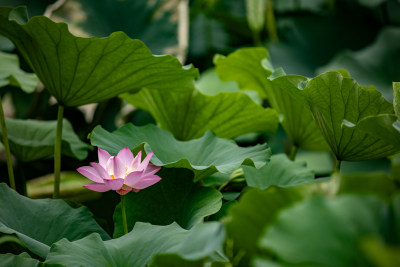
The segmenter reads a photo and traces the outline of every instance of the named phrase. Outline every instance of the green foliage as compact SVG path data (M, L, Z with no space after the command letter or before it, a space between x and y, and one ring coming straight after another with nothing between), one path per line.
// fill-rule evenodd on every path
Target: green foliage
M255 90L263 98L268 98L268 89L271 85L267 78L273 73L273 69L268 60L269 55L267 50L263 48L244 48L236 51L226 57L220 55L216 56L214 60L216 67L216 71L217 73L223 81L236 81L241 89L246 90ZM262 62L266 64L264 68Z
M278 216L277 222L266 231L261 240L260 244L262 248L268 249L276 253L277 257L285 262L293 263L308 264L308 266L350 266L360 265L365 266L366 261L360 249L359 243L363 238L381 234L381 226L384 219L381 215L386 205L380 200L370 196L364 197L353 195L342 195L333 199L320 197L315 197L303 202L297 204L281 212Z
M52 200L48 199L34 200L21 196L13 190L9 188L4 184L0 184L0 232L4 234L15 234L23 243L28 249L40 257L45 258L52 244L63 238L73 241L84 237L91 233L96 232L98 237L106 240L110 238L106 232L97 224L92 215L86 207L82 207L75 209L71 208L67 203L62 200Z
M35 74L27 73L20 69L18 57L16 55L0 52L0 88L4 86L9 84L14 86L19 87L26 92L30 93L34 91L38 83L38 80Z
M136 94L125 94L121 97L130 104L136 107L149 111L159 124L160 127L173 133L178 140L188 140L198 138L204 135L207 130L213 131L218 137L227 138L233 138L245 134L255 132L275 132L278 126L278 116L275 110L269 109L265 109L255 103L246 95L241 92L233 93L221 93L214 96L207 96L197 91L188 93L172 92L166 92L144 89ZM183 108L175 108L180 105ZM234 118L231 114L235 114Z
M25 162L45 158L54 154L54 142L56 134L56 129L57 121L51 121L24 120L16 119L6 119L7 129L11 152L17 159ZM75 133L70 122L65 119L63 121L62 152L64 155L76 158L82 160L86 158L88 154L88 145L80 140L78 136Z
M280 210L302 199L302 197L295 191L291 189L283 189L272 187L265 191L254 188L247 191L236 205L232 206L229 212L230 219L226 225L228 234L229 237L233 239L233 243L238 254L241 250L248 258L259 252L258 242L264 228L272 224Z
M103 242L98 234L92 234L82 239L73 242L63 239L53 245L45 263L60 263L67 266L124 266L143 266L150 263L153 256L162 253L173 253L189 260L199 260L211 256L220 248L224 238L224 228L218 221L213 223L201 224L190 230L184 230L174 223L167 226L159 226L142 223L137 223L134 229L129 233L119 238ZM216 256L214 257L223 260L224 256ZM215 238L210 239L211 235Z
M390 202L398 190L398 188L391 178L387 174L383 173L359 173L355 174L342 175L341 183L339 193L348 193L369 194L373 194L388 202Z
M54 96L61 105L76 106L102 101L126 92L134 92L139 90L143 87L159 89L172 90L177 88L184 91L193 88L193 79L199 74L193 67L183 68L176 58L169 56L153 56L148 48L140 41L131 39L121 32L116 32L105 38L81 38L73 36L68 30L67 24L61 23L56 23L43 16L35 17L26 22L24 15L25 10L21 8L14 9L3 7L0 11L0 33L11 40L30 64L32 68L50 94Z
M247 166L242 166L246 179L246 181L249 186L256 187L263 190L268 188L271 186L287 187L291 187L295 186L314 182L314 174L311 170L307 169L304 162L293 162L289 160L285 154L278 154L272 156L270 162L265 166L259 169L257 169Z
M174 138L172 134L153 125L149 125L142 127L137 127L131 124L128 124L111 133L97 126L90 135L91 145L104 149L114 155L123 148L127 147L131 149L146 141L145 152L155 152L151 162L156 165L171 168L184 168L192 170L195 175L194 180L197 181L218 171L229 174L242 165L247 165L254 166L258 168L266 164L270 156L270 150L266 144L243 148L239 147L230 140L218 138L209 131L202 137L198 139L187 141L179 141Z
M238 50L225 58L217 57L215 61L216 65L216 71L222 80L235 80L239 85L241 89L256 90L262 98L268 98L270 105L278 111L281 123L285 131L293 144L298 147L313 150L327 150L327 145L313 118L301 89L307 81L307 78L296 75L286 75L280 70L274 71L268 59L268 52L263 48L248 48Z
M3 184L0 185L0 266L11 266L264 266L398 266L400 243L400 153L400 100L398 31L400 3L386 0L363 1L325 1L297 0L267 1L201 1L137 0L115 1L73 0L64 2L51 16L55 21L66 20L71 24L56 23L41 15L28 20L26 8L0 7L0 34L13 42L22 58L0 52L0 86L10 85L2 93L7 114L16 114L17 118L48 119L55 115L49 101L50 95L59 103L59 132L54 121L23 120L7 119L10 140L15 159L17 189L36 197L49 196L59 181L61 153L74 158L63 162L62 196L79 202L43 199L33 200L20 195ZM129 192L121 199L116 192L91 192L81 184L90 182L75 170L95 159L96 151L78 138L73 129L78 130L82 138L89 134L90 143L114 155L127 146L136 156L141 150L144 155L154 152L150 163L163 167L155 174L163 178L159 182L138 192ZM51 1L0 0L0 4L15 5L27 3L31 14L40 15ZM154 56L149 49L156 53L175 52L205 71L197 82L198 70L191 66L183 66L172 56ZM77 119L82 114L75 106L106 100L97 107L93 118ZM106 179L124 172L117 160L108 161ZM28 94L11 86L32 92L38 83L31 71L35 72L47 91ZM49 160L54 150L56 182L52 182ZM101 170L86 168L87 176L95 180ZM0 36L0 48L12 52L13 47ZM68 30L94 36L87 38L76 37ZM314 73L331 68L339 70L324 73L314 78ZM0 178L7 181L5 170L1 167ZM388 96L393 81L394 97ZM113 233L113 240L100 225ZM63 105L68 120L62 120ZM372 86L366 87L359 84L374 84L381 92ZM126 166L129 157L120 156ZM214 55L215 69L209 68ZM133 165L125 171L144 167ZM136 127L150 122L159 124ZM133 112L123 100L134 106ZM261 47L248 47L251 42ZM116 125L124 125L112 133ZM127 218L128 231L123 230Z
M325 138L338 160L355 161L372 159L385 157L399 152L399 149L393 146L389 140L378 138L370 134L359 129L357 125L363 118L384 114L393 114L393 109L392 104L384 99L379 91L372 87L365 87L358 84L354 79L343 77L341 73L337 72L327 72L312 79L305 88L304 92L309 102L314 117Z
M281 118L281 123L293 145L300 148L311 150L328 150L328 146L321 133L313 117L303 93L301 89L308 80L307 78L296 75L285 75L272 79L272 87L269 100L271 104L278 112Z
M222 203L222 194L216 190L212 188L203 187L192 182L193 178L193 172L183 169L164 169L156 174L163 178L161 181L147 189L134 193L128 194L125 201L128 230L132 229L136 222L148 222L154 225L168 225L174 222L178 223L183 229L189 229L202 221L204 217L214 214L220 210ZM114 237L119 237L123 235L123 227L121 211L121 206L119 203L114 213L114 220L115 224Z
M15 255L10 253L4 254L0 254L0 261L4 267L23 266L30 267L34 267L38 266L39 261L30 257L28 253L25 252L18 255Z

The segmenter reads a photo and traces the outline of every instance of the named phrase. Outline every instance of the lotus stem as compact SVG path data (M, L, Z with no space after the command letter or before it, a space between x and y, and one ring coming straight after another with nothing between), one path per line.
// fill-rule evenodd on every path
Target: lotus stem
M341 164L341 160L336 159L334 172L340 173Z
M292 161L294 161L296 157L298 149L299 148L295 145L292 145L291 150L289 155L289 159Z
M60 105L58 107L57 126L55 142L54 151L54 188L53 197L54 199L59 198L60 192L60 182L61 160L61 155L62 139L63 117L64 106Z
M1 128L3 139L3 144L5 149L6 155L6 159L9 177L10 186L15 190L16 190L16 186L15 181L13 169L12 162L11 154L8 140L7 131L6 127L4 111L3 109L1 95L0 98L0 118Z
M271 41L276 42L278 41L278 36L276 28L274 11L273 2L273 0L267 0L266 3L266 27L268 34L269 37Z
M124 232L124 234L127 234L128 232L127 222L125 206L125 200L123 195L121 195L121 205L122 217Z

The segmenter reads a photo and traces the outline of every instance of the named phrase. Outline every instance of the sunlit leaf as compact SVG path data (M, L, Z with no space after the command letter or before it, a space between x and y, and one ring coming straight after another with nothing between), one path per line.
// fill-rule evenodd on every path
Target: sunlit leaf
M128 265L134 267L141 267L150 264L152 257L161 253L175 253L186 259L196 260L208 257L215 253L221 247L224 237L224 227L218 222L211 222L213 223L200 224L190 230L185 230L179 227L176 223L166 226L157 226L145 223L137 223L134 229L129 233L119 238L103 242L98 234L92 234L82 239L73 242L63 239L53 245L45 263L61 263L68 266L83 266L87 267L104 266L123 266ZM225 259L221 255L219 259ZM210 236L214 238L205 238Z
M274 73L271 65L268 60L268 53L266 49L262 48L247 48L238 50L226 57L217 57L215 61L216 65L216 71L223 81L233 80L237 82L241 89L255 90L264 98L268 98L269 102L273 108L278 111L281 123L288 136L294 145L301 148L313 150L327 150L328 146L314 120L306 100L301 90L304 86L308 79L304 77L295 75L284 75L283 70L278 70Z
M19 61L17 56L13 54L9 54L0 52L0 88L4 86L9 84L14 86L19 87L26 92L30 93L34 91L38 83L38 79L35 74L28 73L20 69L19 65Z
M307 168L305 163L301 162L291 162L285 154L278 154L272 156L270 162L266 165L259 169L254 168L249 166L242 166L246 179L246 181L249 186L256 187L263 190L271 186L288 187L294 186L302 184L311 183L315 181L315 176L313 172Z
M11 40L17 47L45 86L61 105L75 106L102 101L126 92L134 92L144 87L158 89L172 90L176 89L185 91L193 89L193 80L198 74L197 70L192 67L183 68L177 59L171 56L153 56L149 49L139 40L132 40L125 34L117 31L106 38L82 38L74 36L69 32L66 23L56 23L43 16L34 17L24 24L19 24L25 22L21 16L24 11L20 8L15 9L4 7L0 9L0 33Z
M365 259L360 250L359 242L364 238L371 235L378 235L381 233L382 217L382 213L386 206L383 201L371 196L365 197L353 195L342 195L335 198L317 197L296 204L282 211L278 216L276 223L267 229L261 240L260 244L262 248L271 250L276 253L277 257L285 262L300 264L306 264L310 266L366 266Z
M7 131L11 152L18 160L25 161L31 161L44 158L54 154L54 142L56 134L57 121L46 121L28 120L12 119L6 118ZM82 160L86 158L88 153L87 151L89 146L85 143L81 141L74 131L70 122L65 119L63 121L62 152L64 155L76 158Z
M265 109L258 105L242 92L230 93L223 93L213 96L207 96L197 91L189 93L169 92L164 92L144 89L136 94L125 94L121 97L134 106L149 111L160 125L160 127L173 133L178 140L189 140L203 136L207 130L213 131L218 137L227 138L233 138L245 134L255 132L275 132L278 126L278 116L275 110L269 109Z
M365 87L360 85L353 79L344 77L338 72L327 72L312 79L307 85L304 90L317 123L333 152L339 160L354 161L365 160L379 158L394 154L399 151L385 139L377 138L373 135L360 130L356 125L364 118L370 116L384 114L393 114L393 108L392 104L384 99L379 91L372 87Z
M216 71L217 73L223 81L236 81L241 89L253 90L257 91L262 98L268 98L268 88L271 86L268 77L272 74L273 70L269 63L265 68L262 63L262 59L268 59L269 56L267 50L263 48L242 48L229 55L226 57L219 55L215 58Z
M143 142L146 142L145 149L147 153L154 152L152 159L153 164L170 168L184 168L192 170L195 175L195 180L199 180L218 171L222 173L230 174L242 165L254 166L259 168L266 164L269 159L271 152L266 144L243 148L236 145L233 141L225 139L218 138L209 131L202 137L198 139L187 141L179 141L174 138L172 134L153 125L149 125L142 127L137 127L131 124L128 124L111 133L98 126L94 129L90 137L92 145L99 147L113 154L117 153L123 148L127 147L131 149L137 146Z
M0 184L0 232L4 234L16 234L19 239L23 242L30 251L41 257L45 258L52 244L63 238L66 238L71 241L80 239L91 233L96 232L98 236L106 240L110 238L106 232L97 224L89 210L85 207L81 207L76 209L70 207L67 203L62 200L43 199L37 200L33 200L22 196L17 193L4 184Z
M148 222L154 225L168 225L176 221L182 228L189 229L203 220L203 218L218 212L222 204L222 194L215 189L201 186L192 182L193 178L193 172L183 169L169 169L163 168L156 174L163 178L161 181L145 190L142 190L137 193L130 193L126 195L126 213L128 226L128 230L132 229L136 222ZM121 206L119 203L114 213L114 220L115 224L114 237L119 237L123 235L123 226L122 219Z

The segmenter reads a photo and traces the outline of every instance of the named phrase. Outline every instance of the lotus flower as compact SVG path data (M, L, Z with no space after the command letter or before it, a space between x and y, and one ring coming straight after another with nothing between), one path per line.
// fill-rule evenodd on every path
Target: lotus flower
M92 167L86 166L78 168L77 171L94 182L84 185L88 189L99 192L103 192L111 190L115 190L119 195L124 195L131 191L137 192L154 184L161 180L161 178L154 174L162 168L149 163L153 153L149 153L143 161L141 161L141 150L135 158L129 148L125 148L120 151L117 156L112 156L106 151L99 148L98 153L99 163L90 163Z

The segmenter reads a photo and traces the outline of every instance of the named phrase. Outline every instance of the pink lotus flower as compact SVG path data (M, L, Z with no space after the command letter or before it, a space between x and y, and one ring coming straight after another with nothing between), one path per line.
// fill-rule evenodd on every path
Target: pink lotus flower
M153 154L152 152L147 155L145 159L141 162L141 150L135 158L129 148L125 148L120 151L117 156L112 156L106 151L99 148L98 151L99 163L90 163L93 167L87 166L78 168L77 171L94 182L84 185L88 189L99 192L103 192L111 190L115 190L119 195L124 195L131 191L137 192L154 184L161 180L161 178L154 174L162 168L154 165L149 162Z

